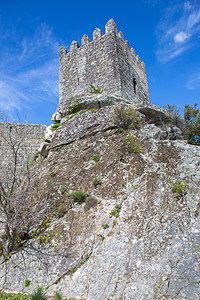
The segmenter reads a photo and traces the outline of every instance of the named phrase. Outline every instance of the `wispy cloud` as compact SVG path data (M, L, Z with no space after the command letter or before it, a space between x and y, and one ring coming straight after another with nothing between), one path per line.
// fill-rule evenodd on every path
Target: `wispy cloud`
M190 90L194 90L198 88L200 88L200 72L192 74L186 84L186 88Z
M16 39L13 32L7 33L5 37L0 35L0 44L4 45L0 49L0 110L12 112L14 110L22 111L28 109L32 105L38 102L45 106L48 102L58 103L58 53L59 45L48 25L42 23L31 36ZM13 44L9 42L12 38L16 40Z
M181 3L172 4L165 9L165 13L156 30L157 37L158 41L158 49L156 52L158 59L162 62L166 62L174 58L179 56L183 53L187 51L194 44L200 33L200 4L190 1L185 1L184 4L181 0Z

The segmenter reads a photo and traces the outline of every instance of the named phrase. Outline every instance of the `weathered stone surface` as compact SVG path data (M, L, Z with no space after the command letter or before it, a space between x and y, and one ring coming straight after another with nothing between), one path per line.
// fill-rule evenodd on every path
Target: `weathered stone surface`
M46 149L49 143L47 142L42 142L38 150L38 151L43 157L47 157L48 153Z
M184 128L185 124L183 118L182 118L178 115L173 114L168 112L164 109L153 104L148 104L150 105L139 106L138 111L147 116L147 121L150 123L160 124L165 123L169 123L172 125L174 125L182 129Z
M46 126L45 136L45 140L46 142L50 142L52 137L53 133L51 129L51 125L47 127Z
M109 123L108 112L112 107L106 106L95 112L87 112L73 118L58 128L51 144L53 149L42 163L37 163L31 170L38 181L38 185L41 209L44 209L45 216L51 215L61 203L65 203L67 208L65 216L59 219L52 219L48 228L41 235L49 236L48 242L39 245L35 239L30 240L22 251L12 255L11 259L1 267L0 285L4 285L4 291L31 293L38 285L45 287L49 286L47 293L52 295L56 291L61 291L62 295L69 297L85 298L89 300L100 299L146 299L198 299L200 295L199 276L200 221L199 217L200 201L199 189L200 179L200 154L199 147L188 145L185 141L157 140L157 132L160 140L160 128L152 124L146 125L146 130L152 131L152 137L144 140L141 153L129 153L125 145L126 132L115 134L111 128L107 127ZM66 187L68 192L79 189L95 196L98 201L98 205L85 213L83 204L74 204L66 195L59 192L62 186ZM172 183L179 179L187 182L187 192L181 197L172 192ZM94 187L91 180L96 177L101 179L102 185ZM119 217L115 217L113 211L118 203L122 205L119 211ZM100 155L100 161L96 163L90 159L95 153ZM138 136L145 132L145 128L131 133ZM32 280L29 288L25 288L24 284L26 279ZM88 129L84 126L86 118L88 122ZM108 224L107 228L103 230L102 224ZM89 123L97 125L92 128ZM63 142L62 148L58 141ZM102 118L102 125L98 122Z

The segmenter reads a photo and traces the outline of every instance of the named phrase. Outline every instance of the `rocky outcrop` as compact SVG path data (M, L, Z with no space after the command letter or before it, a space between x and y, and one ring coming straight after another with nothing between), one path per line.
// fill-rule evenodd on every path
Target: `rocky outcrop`
M200 182L200 152L198 146L189 145L183 140L178 126L169 121L146 123L139 129L118 132L112 117L113 103L109 104L95 110L89 109L68 118L69 114L62 116L63 122L53 134L52 139L48 146L48 155L46 159L38 158L35 164L30 170L33 180L33 187L37 186L37 192L34 199L34 206L29 205L35 215L35 223L30 230L31 238L20 251L11 255L10 259L1 265L0 283L5 291L30 293L39 285L47 288L47 294L51 295L56 291L60 291L63 296L90 299L198 299L200 295L199 279L200 265L200 218L199 214L200 204L199 186ZM97 198L95 204L86 209L86 203L74 202L71 195L73 191L84 191L88 196ZM126 142L129 135L139 138L134 140L141 143L141 151L131 152ZM144 122L148 116L149 109L139 108ZM151 107L150 120L156 116ZM93 179L99 178L99 184L95 185ZM30 285L25 287L25 280L30 280ZM178 185L182 186L181 190L176 189Z

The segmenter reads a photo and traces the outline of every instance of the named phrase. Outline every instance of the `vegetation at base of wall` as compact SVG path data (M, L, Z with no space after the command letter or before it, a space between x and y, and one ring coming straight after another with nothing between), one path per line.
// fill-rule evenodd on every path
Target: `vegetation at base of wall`
M91 83L90 88L90 93L93 94L102 94L103 92L104 91L99 89L101 88L95 88Z
M173 183L172 184L172 192L176 193L180 196L182 196L185 194L187 187L187 183L185 181L181 181L180 179L178 180L177 180Z
M130 153L138 153L142 151L142 148L139 142L139 139L135 136L131 134L129 134L125 139L125 144L127 148Z
M29 299L29 296L24 294L18 294L8 293L10 294L0 292L0 300L25 300Z
M73 197L74 202L81 203L85 202L85 201L87 197L86 193L82 191L75 191L71 193L72 199Z
M97 204L97 199L93 196L91 195L87 197L85 201L84 211L86 212L87 211L91 209L89 208L92 208L96 206Z
M34 293L30 295L30 300L45 300L45 295L44 291L42 287L38 287L36 291L34 291Z
M100 178L95 177L94 179L93 177L93 183L94 187L98 187L97 186L102 184L102 182Z
M99 154L95 154L91 157L91 161L92 160L96 162L98 162L100 159L101 158Z
M72 99L73 101L73 105L68 107L69 111L69 114L73 114L77 113L81 110L82 106L82 103L78 102L76 105L76 101L73 99Z
M115 126L119 128L121 128L125 130L132 128L133 129L141 127L142 123L141 119L137 110L132 107L134 106L131 105L127 106L123 104L121 104L115 106L112 116L112 121Z
M64 216L66 213L67 211L66 206L64 203L60 205L56 211L56 218L60 218Z
M61 124L60 122L58 123L56 123L52 124L50 128L52 132L56 130Z

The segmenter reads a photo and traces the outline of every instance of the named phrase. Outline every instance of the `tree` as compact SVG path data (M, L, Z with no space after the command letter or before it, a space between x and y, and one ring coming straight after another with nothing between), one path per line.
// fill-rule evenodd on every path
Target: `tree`
M195 103L194 106L186 105L185 104L184 114L184 118L186 123L185 136L189 144L200 144L200 141L199 143L200 137L200 112L198 108L197 107L197 103ZM196 140L195 138L196 136ZM198 138L199 136L199 139Z
M25 159L22 151L22 147L25 137L25 127L16 126L12 126L12 123L7 123L7 118L3 118L0 124L0 143L1 149L0 172L0 250L0 255L4 260L9 257L10 253L15 250L29 237L28 233L32 221L32 217L28 205L31 177L30 178L29 161L29 156L28 152Z

